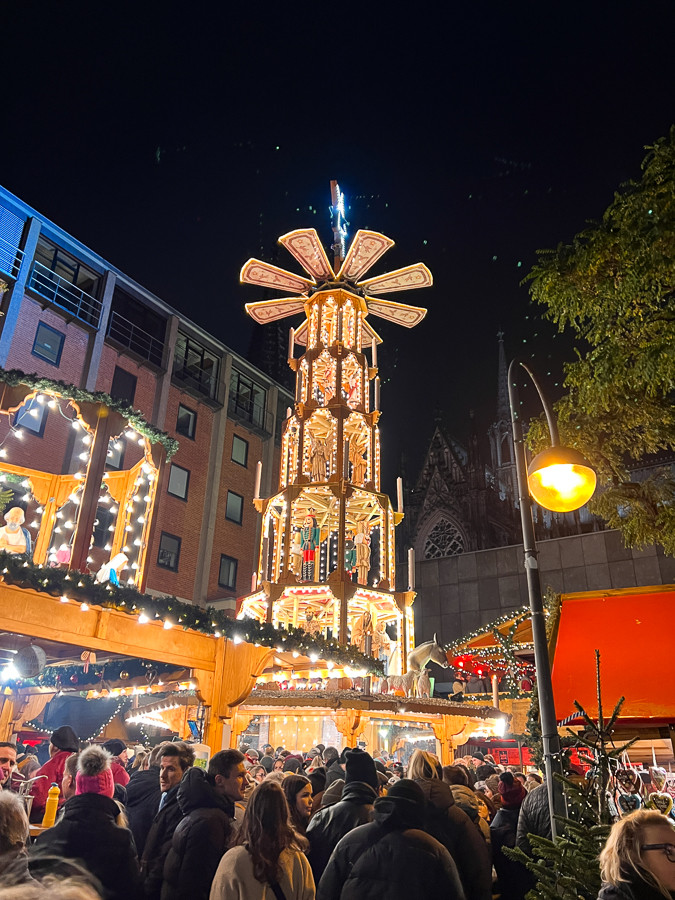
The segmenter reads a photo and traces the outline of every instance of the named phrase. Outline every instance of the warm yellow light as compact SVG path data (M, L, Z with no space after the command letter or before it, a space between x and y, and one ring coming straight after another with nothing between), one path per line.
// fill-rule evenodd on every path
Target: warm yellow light
M528 483L530 492L534 500L544 508L558 512L569 512L582 507L592 496L596 486L596 474L590 465L578 451L566 447L555 446L543 451L536 456L528 468Z

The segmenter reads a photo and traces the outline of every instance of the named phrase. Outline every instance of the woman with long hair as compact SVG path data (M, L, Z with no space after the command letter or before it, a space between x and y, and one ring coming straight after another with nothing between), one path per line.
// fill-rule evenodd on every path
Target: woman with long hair
M289 822L289 809L284 792L276 782L267 779L254 790L248 803L237 838L237 845L225 853L221 860L211 888L210 900L279 900L315 900L315 887L312 872L303 851L308 847L306 839L297 834Z
M671 900L675 895L675 827L670 819L656 811L638 810L621 819L613 826L605 846L600 855L602 885L598 900Z
M313 791L311 782L306 776L298 774L292 774L285 777L282 786L288 804L291 824L299 834L305 836L312 810Z

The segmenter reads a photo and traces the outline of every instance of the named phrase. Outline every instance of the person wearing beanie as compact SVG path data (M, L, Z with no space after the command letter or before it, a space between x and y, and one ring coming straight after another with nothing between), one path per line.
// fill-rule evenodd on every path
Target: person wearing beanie
M346 748L344 752L345 766L345 783L340 800L329 806L319 809L310 820L307 833L310 843L309 860L317 884L338 841L352 829L371 821L373 813L373 805L379 794L379 784L373 760L369 754L363 750Z
M81 752L78 758L76 781L76 793L65 803L62 817L58 824L39 835L30 854L37 860L44 855L79 860L90 873L101 882L106 900L142 900L142 890L138 861L131 832L121 824L119 806L113 801L114 783L111 768L111 755L100 746L92 745Z
M499 892L505 900L522 900L525 894L533 886L526 870L519 863L508 858L503 851L504 847L513 848L516 842L518 823L521 805L527 794L523 785L510 771L500 774L497 788L502 804L498 810L490 826L493 848L493 861L499 884Z
M422 790L427 804L426 809L425 830L439 841L449 852L457 866L466 897L472 900L492 900L492 869L489 849L485 839L466 813L457 805L450 786L442 780L442 768L436 755L420 750L414 750L408 766L408 777L414 780Z
M49 745L49 760L36 771L34 777L38 779L33 782L31 792L33 799L30 817L30 822L40 823L44 814L48 793L51 784L56 784L61 789L66 759L73 753L77 753L79 749L79 738L71 726L63 725L56 729L51 735ZM59 799L59 807L64 803L62 793Z
M327 788L335 781L339 779L344 779L345 775L344 768L344 760L341 759L340 754L336 748L332 746L327 746L323 753L323 757L327 772L326 786Z
M446 848L424 830L425 816L425 800L423 790L411 779L401 779L391 787L387 796L376 800L374 806L374 821L352 830L337 844L318 886L317 900L339 900L358 896L362 900L409 900L414 897L442 897L446 900L463 900L464 894L456 866Z
M119 784L123 787L127 786L131 777L125 768L129 758L126 744L121 739L112 739L105 742L102 746L112 757L112 761L111 768L115 784Z

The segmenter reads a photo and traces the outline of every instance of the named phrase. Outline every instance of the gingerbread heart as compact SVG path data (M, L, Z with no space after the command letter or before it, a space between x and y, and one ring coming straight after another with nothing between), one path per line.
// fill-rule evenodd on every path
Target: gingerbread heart
M664 815L668 815L673 808L673 799L669 794L661 792L653 792L649 794L648 803L649 807L657 810Z
M652 766L649 770L651 779L658 792L663 792L666 784L667 774L665 770L661 767L656 767Z
M642 800L639 794L620 794L617 798L618 806L622 815L626 815L641 808L642 804Z
M616 778L619 783L627 792L634 793L638 792L638 788L640 783L640 779L638 773L632 769L621 769L616 772Z

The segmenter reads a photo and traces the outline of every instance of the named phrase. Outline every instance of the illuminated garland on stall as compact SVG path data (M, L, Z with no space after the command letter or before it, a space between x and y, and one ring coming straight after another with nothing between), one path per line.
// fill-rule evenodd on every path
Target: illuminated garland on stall
M336 640L308 634L302 629L291 626L280 628L248 618L240 620L232 619L224 612L211 607L204 608L181 601L171 596L157 597L142 593L131 587L97 584L92 576L73 571L37 566L18 555L0 551L0 576L6 584L28 588L60 598L62 602L76 602L85 610L93 605L113 609L135 615L141 625L151 621L161 621L166 629L179 626L211 635L275 648L281 652L296 652L317 659L321 658L379 675L384 673L384 662L364 655L354 647L343 647Z
M100 403L124 417L132 427L152 443L160 443L164 448L168 462L178 449L178 441L148 422L140 411L134 409L123 401L117 400L104 392L91 392L61 381L51 379L35 374L27 374L17 370L5 370L0 367L0 382L12 387L24 385L33 390L54 392L65 399L81 402Z

